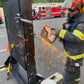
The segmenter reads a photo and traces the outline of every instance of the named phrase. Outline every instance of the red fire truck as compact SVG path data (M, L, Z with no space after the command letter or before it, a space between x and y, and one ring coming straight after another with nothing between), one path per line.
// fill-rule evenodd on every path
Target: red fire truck
M2 17L0 15L0 24L2 24Z
M58 7L53 6L55 7L51 6L53 7L49 6L40 6L36 8L33 8L32 11L32 15L33 19L35 19L39 20L43 17L50 17L55 16L53 17L59 16L63 17L68 14L68 10L64 8L61 8L61 6L56 6Z

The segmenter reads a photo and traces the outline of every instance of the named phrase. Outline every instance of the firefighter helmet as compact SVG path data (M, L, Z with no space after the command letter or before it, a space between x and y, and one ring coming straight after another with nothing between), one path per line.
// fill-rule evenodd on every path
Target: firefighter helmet
M63 4L63 8L73 9L77 10L76 9L80 8L81 10L80 6L81 7L83 8L84 4L84 0L65 0Z

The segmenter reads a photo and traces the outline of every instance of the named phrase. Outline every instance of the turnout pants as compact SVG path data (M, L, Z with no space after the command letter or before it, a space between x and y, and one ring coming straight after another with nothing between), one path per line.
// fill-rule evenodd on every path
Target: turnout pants
M69 58L67 58L67 59L64 72L63 74L64 80L63 78L63 83L61 84L76 84L76 82L80 81L80 66L82 65L83 59L75 60L75 61ZM77 64L77 65L76 66L76 64Z

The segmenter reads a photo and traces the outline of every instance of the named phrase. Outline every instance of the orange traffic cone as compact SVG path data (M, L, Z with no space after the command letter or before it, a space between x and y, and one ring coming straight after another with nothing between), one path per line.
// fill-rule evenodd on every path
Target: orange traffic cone
M7 51L11 50L10 49L9 42L7 46Z

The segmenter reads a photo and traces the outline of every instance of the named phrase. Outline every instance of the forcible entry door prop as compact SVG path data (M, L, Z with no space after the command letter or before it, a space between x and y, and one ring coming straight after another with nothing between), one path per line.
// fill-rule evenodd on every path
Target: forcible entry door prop
M32 0L2 0L2 2L4 10L6 26L8 37L9 42L10 46L10 55L8 59L6 60L5 65L6 66L8 66L8 74L10 70L10 66L12 66L11 72L12 71L16 79L18 80L19 84L41 84L39 83L44 79L42 77L37 76L35 62L35 56L34 39L33 27L32 14ZM48 78L48 79L52 79L53 80L56 82L58 82L63 79L63 76L61 74L55 73L55 74L49 77ZM44 80L45 81L41 83L42 84L46 81Z
M11 56L12 59L11 60L15 59L14 60L18 62L15 62L15 65L12 60L11 62L13 69L11 70L14 74L18 80L20 84L40 84L38 83L42 81L38 81L44 79L42 78L37 76L36 73L35 59L34 40L33 26L32 22L33 24L32 17L32 0L2 0L2 2L4 10L6 25L8 37L9 42L11 50L10 48L10 52L12 52L10 56L7 60L5 64L8 64L8 60L9 62ZM12 44L14 44L14 47L12 47L11 48Z

